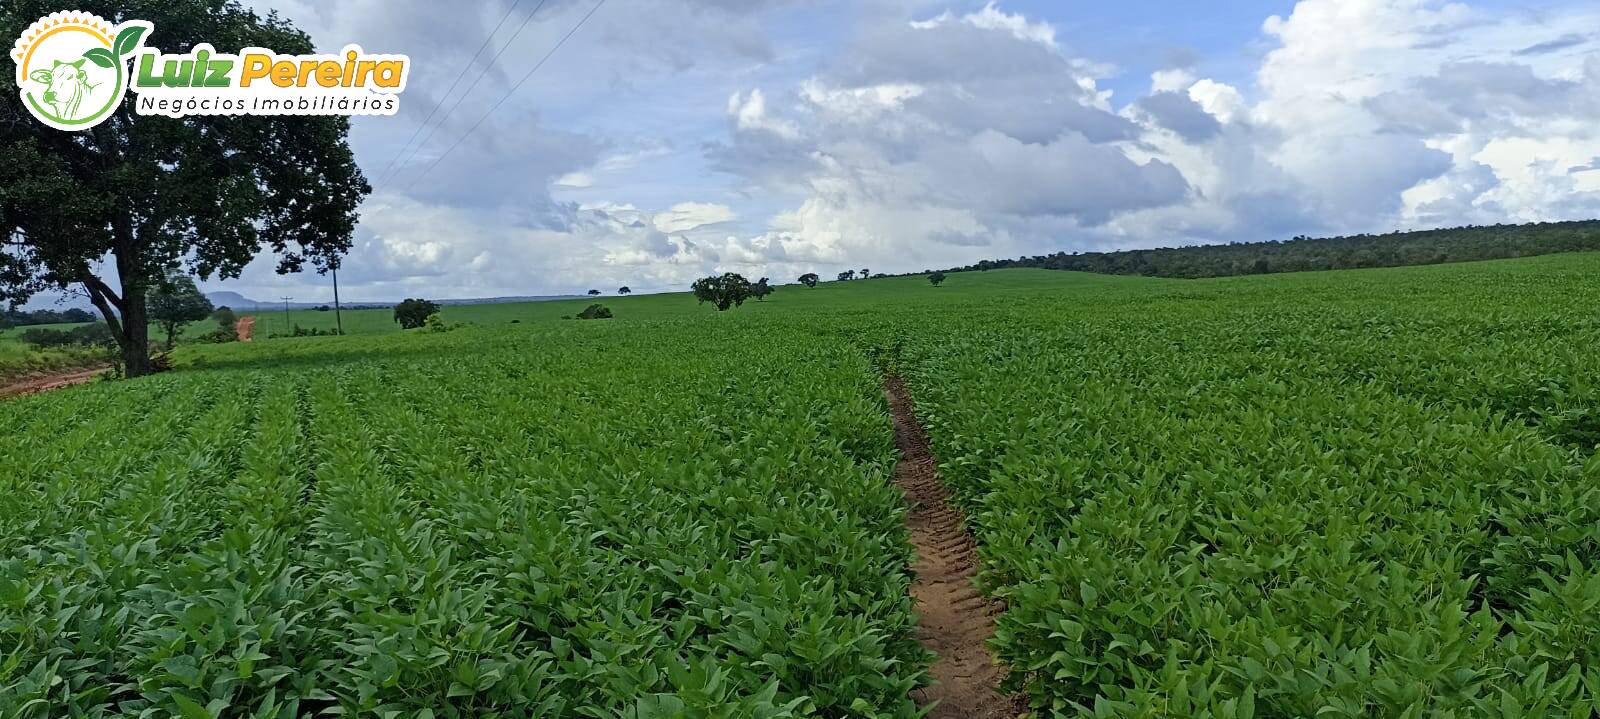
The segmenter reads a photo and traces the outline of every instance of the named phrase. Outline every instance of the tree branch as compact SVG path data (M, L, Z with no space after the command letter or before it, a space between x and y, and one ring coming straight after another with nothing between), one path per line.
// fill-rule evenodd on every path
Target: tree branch
M107 295L96 287L103 288L105 292L109 292L109 287L105 286L103 282L91 275L85 274L82 281L90 297L91 301L102 314L114 336L122 337L122 326L117 314L113 309Z
M97 295L107 300L119 309L125 308L124 301L103 281L91 274L84 273L80 280L89 292L93 301Z

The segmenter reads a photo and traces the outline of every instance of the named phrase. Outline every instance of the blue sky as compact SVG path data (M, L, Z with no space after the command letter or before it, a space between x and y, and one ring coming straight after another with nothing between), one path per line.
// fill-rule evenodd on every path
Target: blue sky
M350 300L566 293L628 284L637 290L682 289L697 276L726 270L788 282L803 272L834 273L846 267L908 272L1021 254L1249 240L1450 225L1594 217L1600 210L1600 136L1593 119L1600 110L1600 13L1588 2L1369 0L1099 2L874 0L609 0L553 59L430 173L422 172L592 7L593 0L549 0L496 63L473 63L467 76L482 82L393 179L383 172L508 9L513 13L489 46L497 52L537 0L472 0L443 6L435 0L249 0L293 20L326 49L356 42L373 51L409 53L416 67L399 116L356 119L351 142L375 187L341 278ZM203 284L252 296L318 299L329 293L321 277L273 275L265 257L237 280Z
M1231 0L1227 2L1185 2L1181 0L1158 2L1055 2L1036 0L1005 5L1007 10L1050 20L1073 52L1092 58L1102 58L1117 65L1120 74L1105 84L1123 94L1137 93L1147 88L1150 73L1175 64L1191 63L1201 74L1235 82L1248 79L1268 47L1261 38L1261 24L1268 16L1289 14L1295 5L1291 1Z

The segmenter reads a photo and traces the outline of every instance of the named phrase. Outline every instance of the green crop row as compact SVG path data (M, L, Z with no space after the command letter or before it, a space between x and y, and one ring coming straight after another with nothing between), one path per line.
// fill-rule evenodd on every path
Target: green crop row
M895 457L869 361L848 346L816 344L793 332L773 332L736 355L716 351L717 328L668 324L645 336L615 328L570 327L504 336L482 331L225 348L206 356L207 369L0 404L0 422L14 438L0 462L0 716L293 717L297 716L648 717L917 716L908 692L923 681L927 657L913 638L906 539L897 493L886 479Z
M1478 265L1447 271L1309 275L1182 285L1180 290L974 306L908 332L902 354L946 477L969 510L983 547L982 585L1007 603L993 648L1012 668L1011 684L1045 715L1217 717L1592 716L1600 706L1600 458L1596 457L1594 378L1600 370L1600 290L1592 258L1570 266Z

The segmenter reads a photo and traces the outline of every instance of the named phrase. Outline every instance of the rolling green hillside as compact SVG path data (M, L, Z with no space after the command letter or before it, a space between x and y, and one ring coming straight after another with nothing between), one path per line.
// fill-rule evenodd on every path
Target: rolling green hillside
M775 314L859 309L877 304L911 305L959 299L976 290L985 296L1022 295L1061 290L1116 287L1147 280L1039 270L1016 270L950 281L946 287L934 287L923 277L898 277L861 281L820 283L815 289L796 284L780 286L775 294L762 301L751 300L729 315L769 316ZM688 292L502 304L444 306L440 314L447 322L483 325L552 321L580 313L588 304L602 303L624 320L655 320L718 314L714 306L697 304ZM336 319L333 312L297 310L288 313L265 311L256 314L263 336L282 332L285 325L332 330ZM344 331L351 335L401 332L389 309L343 311Z
M903 505L888 478L897 456L881 383L885 370L906 377L944 474L981 545L981 589L1005 602L993 647L1038 717L1585 716L1600 698L1600 457L1600 253L1507 261L1183 281L1022 269L952 275L942 288L913 277L782 288L768 300L721 314L683 294L604 299L616 320L564 321L587 301L446 308L451 332L397 331L386 313L346 313L348 335L180 348L179 371L0 403L0 651L0 716L191 715L564 716L913 717L928 658L914 638Z

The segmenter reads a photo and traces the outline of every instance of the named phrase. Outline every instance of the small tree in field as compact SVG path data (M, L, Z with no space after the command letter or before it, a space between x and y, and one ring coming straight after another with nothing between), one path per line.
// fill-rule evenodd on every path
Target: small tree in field
M158 324L166 334L166 345L169 350L173 348L177 334L187 324L208 318L214 310L213 305L199 290L189 276L180 272L171 271L149 292L148 307L150 318Z
M751 293L758 301L762 301L765 297L770 295L775 292L775 288L771 287L769 283L769 278L763 277L751 287Z
M394 308L394 321L400 324L403 329L414 329L423 327L426 323L428 317L437 313L441 310L438 304L424 299L407 299Z
M602 294L600 290L596 289L590 289L587 294L590 296L598 296Z
M942 272L935 272L927 276L932 285L939 286L946 280L946 275Z
M816 273L806 273L798 278L799 282L809 288L815 288L819 282L820 278Z
M692 286L693 294L700 303L712 302L720 311L725 311L734 306L740 306L753 295L753 286L747 279L737 273L726 273L720 276L707 277L696 281Z
M424 321L422 330L425 332L432 333L441 333L448 332L454 329L443 320L442 315L436 312L427 316Z
M866 279L870 278L870 268L863 268L860 272L861 279Z
M840 281L849 281L855 278L855 270L848 270L838 274L837 279Z
M238 340L237 323L238 319L236 314L228 305L217 308L210 317L218 324L218 329L207 337L207 341L222 342L232 342Z
M576 319L581 320L610 319L614 316L611 310L599 304L592 304L576 316Z
M632 293L631 288L627 286L623 286L618 289L618 295L628 295Z

